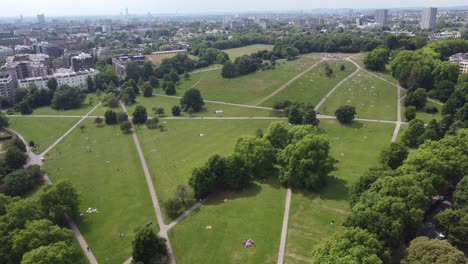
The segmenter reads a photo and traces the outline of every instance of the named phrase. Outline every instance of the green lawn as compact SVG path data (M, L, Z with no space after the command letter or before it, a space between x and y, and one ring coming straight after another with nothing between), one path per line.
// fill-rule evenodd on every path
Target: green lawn
M232 103L249 104L255 105L258 101L267 96L291 79L318 61L319 58L317 54L302 55L299 59L292 61L279 60L276 69L272 70L260 71L247 75L231 79L222 78L220 69L192 75L190 80L181 80L177 87L177 94L181 95L189 88L194 87L200 90L204 99L209 100L228 102ZM155 93L162 93L162 89L156 89Z
M354 182L369 168L377 165L379 152L385 147L389 145L394 127L390 124L372 123L367 122L363 123L356 122L350 126L342 126L337 121L329 120L321 120L320 126L329 137L332 142L331 147L332 156L339 160L337 171L333 172L337 179L331 179L327 187L318 194L301 191L293 191L289 222L285 263L310 263L312 248L322 240L333 235L337 231L349 212L348 195L348 187Z
M40 153L51 145L61 136L72 127L75 123L79 121L79 118L54 118L32 117L10 117L10 128L16 131L22 135L27 142L32 141L39 145L38 147L33 149L33 152Z
M442 113L441 115L442 110L442 106L431 101L427 101L426 107L433 107L435 106L438 110L439 111L435 114L431 114L427 113L423 110L421 110L417 111L416 115L416 119L419 119L425 122L425 123L429 123L432 119L437 119L435 120L440 121L442 118ZM401 102L402 119L404 120L406 119L404 115L406 108L404 105L404 98Z
M294 102L299 102L308 103L315 105L339 82L356 70L356 66L350 62L344 61L330 61L322 63L316 68L310 71L302 77L294 82L276 95L263 103L262 106L273 106L274 103L281 102L287 100ZM325 77L325 65L327 64L334 70L334 76L330 77ZM340 70L341 65L345 65L345 71Z
M269 51L273 50L274 45L254 44L256 45L251 45L238 48L223 50L225 52L229 55L230 59L233 60L238 57L240 57L243 55L249 55L258 51L268 50Z
M88 94L85 100L81 106L81 108L62 111L58 111L49 107L41 107L33 110L33 115L84 115L88 113L91 109L99 103L100 99L95 95L97 94Z
M227 192L213 196L198 210L194 212L187 218L170 230L169 237L174 250L177 263L183 264L200 263L208 264L229 263L249 263L253 264L264 263L276 263L282 224L285 195L285 190L279 187L275 179L267 182L255 182L245 190L237 193ZM255 243L255 247L249 248L243 248L242 242L251 238ZM229 199L225 204L224 199ZM211 225L211 229L206 228Z
M337 108L343 105L352 105L356 107L356 118L364 118L388 120L396 120L397 110L397 91L395 86L374 77L360 70L360 72L344 83L326 100L324 104L319 110L322 114L334 115Z
M139 158L132 137L128 135L123 135L118 126L105 126L98 128L90 120L85 121L86 128L83 133L77 128L47 155L44 168L53 182L63 179L67 179L71 181L80 193L81 199L80 209L85 214L80 219L76 219L80 230L100 263L123 263L131 254L131 242L133 238L135 228L143 226L150 221L156 222L154 212ZM97 208L100 212L92 214L85 213L88 207ZM120 238L119 233L124 233L126 237Z
M235 143L237 138L242 135L255 135L255 131L260 127L264 132L272 120L165 120L166 131L162 132L158 130L151 130L141 127L137 129L140 142L154 182L158 197L161 201L165 201L169 198L173 196L176 186L180 184L187 184L189 178L193 169L204 164L212 154L228 155L233 152ZM200 134L206 134L202 138Z
M195 117L201 116L206 117L217 117L221 116L230 117L265 117L276 116L283 117L284 113L271 110L250 108L244 107L221 104L215 103L211 103L205 102L206 109L208 110L197 113L191 115ZM165 109L165 116L172 116L171 110L174 105L180 105L180 99L175 97L155 96L149 98L140 96L137 99L137 103L127 107L130 114L133 113L137 105L142 105L147 108L148 116L155 116L154 111L151 109L155 106L161 107ZM216 110L221 110L224 112L218 114L214 112ZM188 113L183 113L182 116L188 116Z
M398 83L396 79L391 75L391 70L389 64L387 64L386 67L386 71L384 72L371 72L378 76L386 80L395 84L397 84ZM352 57L352 60L358 64L363 68L365 68L363 60L364 60L365 53L360 54L360 55Z

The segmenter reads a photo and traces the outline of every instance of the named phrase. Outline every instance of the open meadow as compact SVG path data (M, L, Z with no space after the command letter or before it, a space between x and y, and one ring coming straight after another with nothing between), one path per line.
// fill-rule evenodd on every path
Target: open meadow
M258 51L268 50L269 51L273 50L274 45L256 44L255 45L251 45L238 48L235 48L223 50L225 52L229 55L230 59L233 60L238 57L240 57L244 55L249 55Z
M83 115L87 114L90 110L100 102L101 98L99 97L95 94L87 94L86 98L80 107L76 109L66 110L57 110L53 109L50 107L41 107L33 110L33 115L71 115L69 116L78 115Z

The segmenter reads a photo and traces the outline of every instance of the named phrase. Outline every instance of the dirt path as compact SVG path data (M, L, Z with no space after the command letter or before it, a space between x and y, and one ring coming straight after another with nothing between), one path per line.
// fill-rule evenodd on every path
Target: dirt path
M286 88L295 81L303 76L321 63L325 61L324 57L323 59L322 57L321 60L317 62L302 72L297 75L281 86L269 95L258 102L256 104L257 106L263 103L277 94Z

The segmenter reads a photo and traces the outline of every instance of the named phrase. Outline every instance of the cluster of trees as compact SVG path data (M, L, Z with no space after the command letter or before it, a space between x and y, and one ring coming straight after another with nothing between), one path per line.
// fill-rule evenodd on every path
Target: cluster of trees
M356 110L354 106L348 105L343 105L345 106L340 106L335 112L335 116L336 116L338 121L343 124L350 124L354 119L356 114Z
M290 106L289 106L287 110L288 114L288 122L291 124L298 125L302 124L305 125L309 125L318 126L319 122L317 118L317 114L312 105L308 104L299 103L295 103Z
M166 239L160 237L149 227L145 227L137 230L134 240L132 242L132 255L133 263L145 263L159 264L168 263L168 252L166 243Z
M344 223L344 229L341 234L322 243L314 252L315 263L336 263L340 262L359 263L388 263L391 251L398 250L403 241L409 241L421 226L424 215L424 211L428 209L431 203L431 197L443 190L446 183L456 184L468 172L467 129L461 129L454 135L448 135L439 141L427 141L416 150L408 154L406 147L400 144L393 144L381 154L381 167L377 169L372 169L365 173L351 189L352 212ZM423 237L412 242L402 263L410 263L418 257L426 256L418 259L422 263L465 263L460 261L462 254L446 242L434 242ZM467 235L468 227L461 218L453 217L442 217L438 217L451 220L441 221L441 225L446 225L449 234L456 226L452 240L455 245ZM457 184L456 191L460 190L459 201L466 201L466 179ZM449 210L443 214L452 214Z
M243 55L243 56L236 58L234 62L228 61L223 64L221 75L225 78L234 78L240 76L249 74L257 71L262 68L263 63L262 59L256 57L251 55Z
M0 194L0 240L3 244L0 248L0 263L20 263L24 264L43 263L58 263L69 264L78 263L80 258L80 252L76 249L74 235L72 231L63 227L66 223L67 217L74 217L78 216L79 197L76 191L69 181L62 181L52 185L48 185L40 195L38 199L23 199L19 197L13 197Z
M212 64L223 64L228 61L230 60L229 55L221 50L214 48L208 48L204 49L199 49L198 54L199 59L197 63L196 64L196 68L202 68L208 66Z
M323 135L319 135L317 128L311 125L289 127L285 123L277 122L271 124L263 137L240 137L237 141L234 153L227 157L216 155L212 156L205 165L193 171L189 184L193 189L196 200L202 198L220 189L226 189L237 190L245 188L254 177L261 178L275 175L281 184L296 188L305 188L313 190L319 190L326 184L326 178L333 169L335 161L329 154L330 147L328 139ZM263 136L261 132L257 135Z
M389 61L389 51L385 48L377 48L370 52L369 52L365 55L364 62L365 68L373 71L377 71L384 72L386 69L386 65Z

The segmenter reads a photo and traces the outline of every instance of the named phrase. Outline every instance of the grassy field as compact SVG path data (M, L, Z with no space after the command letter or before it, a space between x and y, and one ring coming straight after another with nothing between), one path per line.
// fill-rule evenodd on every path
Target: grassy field
M95 95L97 94L88 94L85 100L80 108L62 111L58 111L49 107L44 107L38 108L33 110L33 115L84 115L90 111L95 105L99 103L100 99Z
M231 79L222 78L220 69L192 75L190 81L182 80L177 88L177 94L181 95L189 88L194 87L200 90L204 99L209 100L219 101L244 104L256 104L258 101L267 96L282 85L318 61L318 55L312 54L302 56L298 59L293 61L279 61L276 69L272 70L260 71L247 75ZM162 93L161 89L154 92Z
M237 138L242 135L255 135L255 131L260 127L264 132L271 122L270 120L165 120L166 131L162 132L158 130L151 130L141 127L137 129L142 148L152 176L158 196L161 201L165 201L173 195L177 185L187 183L193 169L202 165L207 161L210 156L214 154L227 155L233 152L235 143ZM206 134L202 138L200 134Z
M10 128L18 132L24 137L27 142L32 141L39 145L38 147L33 149L33 153L40 153L51 145L77 122L79 121L79 118L63 118L21 117L10 117Z
M432 119L437 119L435 120L440 121L442 118L442 113L441 115L442 110L442 106L433 102L429 101L427 101L426 107L436 107L439 111L435 114L431 114L427 113L423 110L421 110L417 111L416 115L416 119L419 119L425 122L425 123L429 123ZM404 105L404 98L401 102L402 115L402 119L404 120L406 119L404 115L406 108Z
M395 86L374 77L362 71L347 81L341 86L326 100L324 104L319 110L322 114L334 115L335 110L342 105L352 105L356 107L356 118L366 118L388 120L396 120L397 110L397 91Z
M356 122L350 126L342 126L338 122L330 120L321 120L320 126L329 137L332 142L331 147L332 156L339 160L338 170L332 173L338 178L331 179L327 187L318 194L300 191L293 192L289 222L285 263L311 263L311 250L322 240L333 235L337 231L349 212L348 191L349 186L358 179L360 175L369 168L378 165L378 155L383 148L389 145L394 127L390 124L370 123L360 123Z
M168 59L172 58L178 54L157 54L155 55L147 55L144 57L148 60L149 60L156 66L160 65L164 59ZM197 59L197 57L189 54L188 56L192 59Z
M200 112L192 114L193 117L218 117L222 116L227 117L272 117L276 116L280 117L284 116L284 113L271 110L250 108L244 107L236 106L214 103L207 103L206 101L205 106L207 110ZM161 107L165 109L165 116L172 116L171 110L174 105L180 105L180 99L175 97L155 96L149 98L140 96L137 99L137 103L127 107L130 114L133 113L137 105L142 105L147 108L148 116L155 116L154 111L151 109L155 106ZM215 113L214 110L222 110L224 113ZM189 116L188 113L182 113L182 116Z
M118 126L110 126L96 127L91 120L87 120L84 132L76 129L46 156L45 170L53 182L63 179L67 179L71 181L80 193L81 199L80 209L85 214L80 219L76 219L81 232L83 234L100 263L122 263L131 255L131 242L133 238L135 228L143 226L150 221L155 222L155 216L140 162L131 135L122 135ZM89 214L84 211L90 207L99 209L99 213ZM123 238L118 237L120 233L126 234Z
M245 190L237 193L224 193L212 196L209 200L190 216L172 229L169 234L174 251L177 263L183 264L196 263L214 264L223 263L249 263L253 264L264 263L276 263L282 224L285 194L285 190L279 187L275 180L264 182L255 182ZM248 239L254 240L255 246L251 248L244 248L241 243ZM206 229L209 225L212 229ZM228 199L226 203L222 201Z
M356 66L350 62L344 61L330 61L319 64L320 66L310 71L302 77L294 82L276 95L263 103L261 104L264 106L273 106L274 103L281 102L287 100L294 102L299 102L308 103L315 105L339 82L356 70ZM331 77L325 77L325 68L324 68L327 63L333 70L335 75ZM345 65L345 71L340 70L341 65Z
M268 50L269 51L273 50L274 45L254 44L256 45L251 45L238 48L223 50L225 52L229 55L230 59L234 60L235 58L240 57L244 55L249 55L258 51Z
M371 72L374 74L386 80L395 84L397 84L398 83L396 79L391 75L391 70L389 66L389 64L387 64L386 67L386 71L384 72ZM354 55L351 59L358 64L363 68L365 68L363 60L364 60L365 53L362 53L362 54L355 56Z

